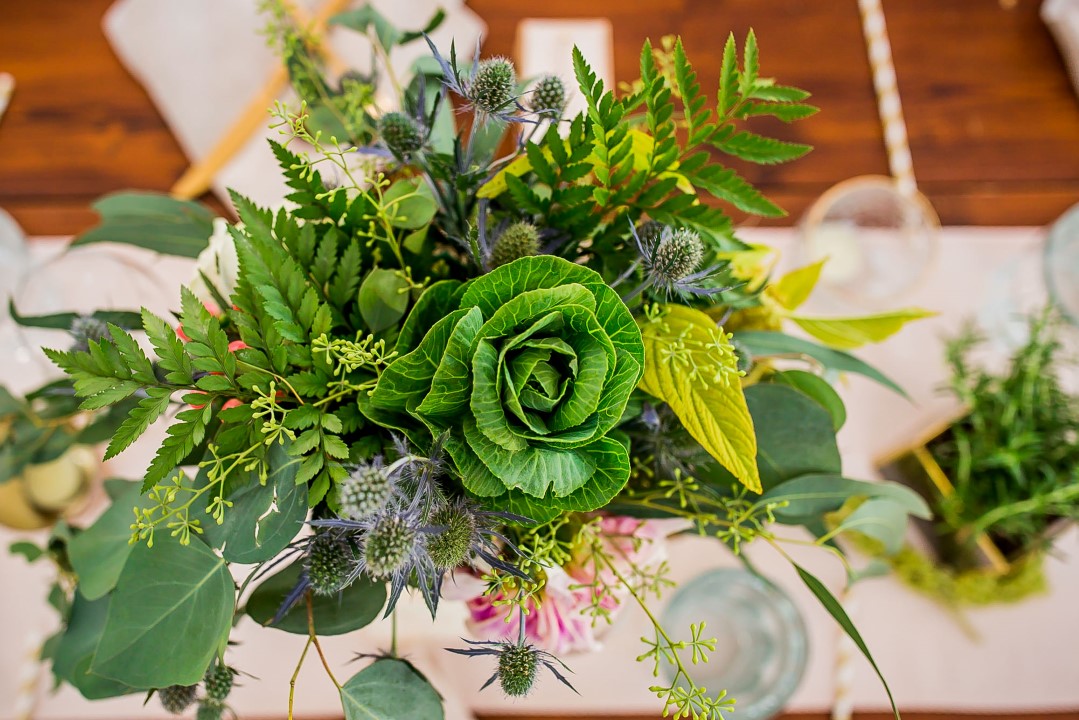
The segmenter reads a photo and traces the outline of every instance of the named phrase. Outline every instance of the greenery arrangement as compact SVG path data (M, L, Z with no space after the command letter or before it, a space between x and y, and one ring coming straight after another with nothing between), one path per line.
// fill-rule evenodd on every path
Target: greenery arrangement
M1079 445L1075 444L1079 420L1079 402L1062 388L1058 372L1060 359L1059 322L1049 310L1030 318L1028 341L1009 358L1008 367L998 372L976 365L971 356L985 340L972 325L947 344L946 355L952 374L949 390L965 409L963 415L924 446L950 485L948 493L926 493L934 512L933 533L939 537L940 555L935 561L909 548L893 557L893 565L909 583L949 602L977 604L1018 600L1045 587L1040 558L1049 545L1048 531L1055 522L1079 517ZM979 538L989 539L989 551L1000 558L997 568L989 567L977 544Z
M819 318L798 311L820 274L819 264L773 279L773 251L739 241L723 205L769 217L783 212L716 156L763 164L794 160L810 148L757 135L743 126L764 114L790 122L814 113L805 92L760 76L757 41L751 32L740 53L728 38L715 99L703 91L679 41L641 50L641 79L621 94L606 88L579 52L572 58L586 111L566 118L567 86L556 76L521 82L505 58L462 61L453 47L402 73L384 63L399 109L377 108L372 77L325 78L315 39L269 3L270 34L288 66L302 105L273 111L283 141L271 145L292 191L285 208L270 211L234 195L239 224L216 221L198 205L145 194L116 195L99 203L103 223L76 242L125 242L199 259L200 274L179 298L178 326L147 311L110 320L69 350L48 350L84 412L124 418L109 436L106 459L131 447L153 422L169 417L168 434L139 482L110 481L111 506L89 528L59 526L41 555L62 569L54 599L64 624L47 648L56 676L90 699L149 692L177 714L196 705L200 720L222 717L236 670L228 664L229 633L242 618L309 638L300 665L322 636L346 633L393 614L402 596L416 592L435 615L448 577L467 590L475 638L451 652L492 661L491 684L522 697L545 672L570 686L564 654L592 648L597 633L627 604L639 603L653 620L641 661L672 664L675 679L651 687L667 716L717 719L734 701L695 683L693 669L716 646L704 627L664 628L648 606L668 584L662 548L670 527L712 537L735 551L755 540L786 556L782 526L803 526L822 550L847 563L833 539L854 526L891 547L900 543L908 515L928 516L924 502L904 487L844 478L834 435L845 420L844 404L820 372L854 372L899 388L845 350L886 337L925 312L910 310L857 318ZM442 718L440 697L394 645L348 680L336 683L349 718ZM368 36L381 59L397 44L425 41L424 31L401 31L365 7L334 19ZM797 564L803 581L869 658L869 651L829 589ZM782 333L789 321L822 342Z

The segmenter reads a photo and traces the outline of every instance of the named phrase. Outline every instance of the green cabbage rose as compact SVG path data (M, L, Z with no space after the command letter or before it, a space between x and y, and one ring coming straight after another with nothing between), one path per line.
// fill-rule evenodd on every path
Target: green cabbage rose
M402 354L384 370L364 409L370 420L403 431L421 445L449 429L447 450L468 492L541 522L566 510L588 510L603 506L626 484L630 469L627 446L608 434L617 423L642 375L644 352L640 330L620 298L594 271L553 256L521 258L465 285L438 283L424 294L403 327L397 350Z

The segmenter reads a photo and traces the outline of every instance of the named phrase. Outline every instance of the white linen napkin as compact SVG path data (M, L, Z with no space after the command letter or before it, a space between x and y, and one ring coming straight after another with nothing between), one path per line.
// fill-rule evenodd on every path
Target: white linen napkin
M103 22L105 34L129 71L143 84L191 161L204 157L260 91L279 63L260 31L265 23L258 13L256 0L118 0L108 11ZM278 135L267 127L264 133L256 133L219 173L212 187L226 203L230 187L264 206L278 206L287 192L274 158L264 140ZM448 48L452 38L467 57L485 28L481 20L459 0L372 0L377 10L399 27L410 30L422 27L440 7L446 11L446 20L431 37L440 48ZM361 71L370 71L370 46L364 36L344 28L332 28L327 40L342 60ZM408 68L414 59L428 52L425 42L393 50L392 59L397 68ZM299 4L314 12L320 0L299 0Z

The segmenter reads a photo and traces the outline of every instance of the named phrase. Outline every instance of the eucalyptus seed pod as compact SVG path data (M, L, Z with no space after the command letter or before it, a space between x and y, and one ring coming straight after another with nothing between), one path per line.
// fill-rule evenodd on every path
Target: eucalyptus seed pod
M560 77L553 75L546 75L537 82L532 91L530 101L530 109L535 113L552 117L560 117L566 104L566 90L565 85Z
M501 688L509 697L521 697L527 694L535 684L539 663L537 651L531 645L506 645L499 655L499 661L497 674Z
M159 689L157 693L160 702L163 708L169 713L178 715L182 713L195 702L197 690L196 686L173 685L165 688Z
M512 224L497 238L491 251L489 262L490 269L494 269L523 257L533 256L539 254L540 245L538 229L529 222L520 221Z
M329 596L339 592L347 586L354 566L354 560L352 548L348 541L329 532L324 532L314 536L308 543L306 556L304 560L307 578L312 590L316 595Z
M422 148L425 140L425 134L423 128L415 119L404 113L398 112L387 112L379 119L378 126L379 134L386 145L393 153L402 157L406 157Z
M505 57L495 57L481 61L474 76L467 87L468 98L481 113L492 114L505 110L514 98L517 80L513 64Z

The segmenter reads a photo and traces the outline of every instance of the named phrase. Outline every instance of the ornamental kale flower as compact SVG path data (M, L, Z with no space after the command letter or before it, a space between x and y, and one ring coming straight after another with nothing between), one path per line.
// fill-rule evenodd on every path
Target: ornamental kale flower
M405 432L416 445L430 444L432 436L451 431L445 445L454 469L468 491L491 506L542 522L566 511L601 508L626 484L630 470L627 446L608 434L619 420L644 368L643 344L638 326L622 301L596 272L553 256L521 258L471 282L461 293L451 284L432 287L421 297L405 328L440 316L415 348L396 359L383 372L371 396L360 402L371 421Z

